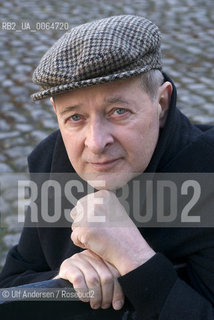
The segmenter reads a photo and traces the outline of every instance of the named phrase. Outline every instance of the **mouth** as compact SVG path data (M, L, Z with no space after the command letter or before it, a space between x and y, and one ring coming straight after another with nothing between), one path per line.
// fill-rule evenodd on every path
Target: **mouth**
M113 168L121 159L122 158L117 158L119 159L108 160L110 161L96 162L90 162L91 166L95 169L99 171L105 171Z

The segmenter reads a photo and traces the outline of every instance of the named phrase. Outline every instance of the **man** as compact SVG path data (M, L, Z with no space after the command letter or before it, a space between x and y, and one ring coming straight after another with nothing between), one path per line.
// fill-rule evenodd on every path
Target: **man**
M71 212L73 219L71 241L69 228L24 228L19 244L9 252L5 266L2 272L0 285L4 287L56 278L68 279L77 291L96 288L97 293L96 298L82 301L89 302L92 309L106 309L112 305L115 310L121 310L126 298L137 319L198 319L209 320L214 319L213 307L214 299L214 236L211 229L195 228L138 228L112 191L119 189L144 172L213 172L214 167L213 160L214 149L213 136L214 128L207 126L194 126L176 107L176 88L167 75L162 73L162 65L160 51L160 34L158 28L148 20L138 16L117 16L96 21L73 28L59 39L43 57L33 76L33 81L41 86L41 90L33 95L34 100L50 97L59 125L60 131L55 132L37 146L29 158L29 168L32 173L67 173L74 172L98 190L95 194L89 194L81 198ZM121 220L121 226L109 227L106 221L118 215ZM101 216L105 218L103 223L91 226L89 222L91 216ZM90 209L90 204L95 198L103 200ZM180 265L186 266L181 270Z

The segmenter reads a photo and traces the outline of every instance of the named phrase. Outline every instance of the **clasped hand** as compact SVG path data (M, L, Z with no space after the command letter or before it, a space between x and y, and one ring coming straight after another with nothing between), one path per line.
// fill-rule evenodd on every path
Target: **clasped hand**
M107 308L112 304L116 310L120 309L123 305L124 301L124 295L117 278L131 271L144 263L154 255L155 253L142 236L137 228L113 192L102 190L95 193L90 194L80 199L75 207L71 210L71 216L73 219L71 239L76 245L86 250L82 252L74 255L63 262L60 268L59 276L70 281L78 293L78 288L89 289L95 287L97 294L96 298L89 301L92 308Z

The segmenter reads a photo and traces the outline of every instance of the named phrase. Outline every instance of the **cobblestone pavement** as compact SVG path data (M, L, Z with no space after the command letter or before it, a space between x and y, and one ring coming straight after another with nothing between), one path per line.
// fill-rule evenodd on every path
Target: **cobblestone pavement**
M165 66L164 70L172 77L178 88L179 106L193 121L203 123L214 123L213 67L214 55L214 4L213 0L128 0L84 0L44 0L40 2L30 1L11 0L0 2L0 65L1 69L0 78L1 85L0 90L1 97L0 116L0 172L24 172L27 168L27 162L26 158L36 144L53 130L57 128L56 120L50 106L49 101L33 103L29 96L38 88L31 83L31 74L43 54L64 32L69 27L95 19L120 14L134 14L146 16L159 26L163 35L163 55ZM13 199L5 197L2 201L1 208L6 208L7 216L6 227L0 229L0 268L5 258L5 253L12 245L18 241L19 233L13 225L14 214L13 209Z

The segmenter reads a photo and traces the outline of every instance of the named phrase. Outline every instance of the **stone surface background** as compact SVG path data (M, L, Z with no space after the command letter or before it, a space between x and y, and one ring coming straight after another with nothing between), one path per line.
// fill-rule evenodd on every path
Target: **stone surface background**
M174 80L178 89L178 104L180 109L195 122L204 123L214 123L213 67L214 57L214 4L213 0L119 0L63 0L59 1L53 0L44 0L40 2L30 1L11 0L0 2L0 96L1 100L0 109L0 174L25 172L27 168L27 156L38 142L57 128L56 119L48 101L33 103L29 96L38 88L30 82L32 73L45 51L64 33L67 26L71 27L88 21L112 15L133 14L146 16L159 26L162 33L164 69ZM6 213L0 232L0 269L4 262L6 253L11 246L17 243L20 235L20 229L15 228L16 208L12 193L7 194L3 184L0 185L1 195L0 210ZM42 27L42 23L63 22L62 31L56 28L49 30L38 30ZM16 30L9 30L10 25L4 22L15 23ZM32 31L35 26L37 26L37 31Z

